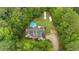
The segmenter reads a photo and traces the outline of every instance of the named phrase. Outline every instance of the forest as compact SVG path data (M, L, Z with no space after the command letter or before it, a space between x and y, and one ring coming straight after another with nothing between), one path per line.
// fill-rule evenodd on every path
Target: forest
M27 31L26 33L26 28L28 28L29 27L31 22L36 22L38 25L46 27L45 28L45 33L47 37L51 34L51 29L54 34L54 30L55 31L58 33L54 35L57 35L59 45L58 43L58 47L59 46L57 51L79 51L79 44L78 46L79 42L79 8L77 7L1 7L0 10L0 51L55 51L55 47L54 42L52 43L51 41L55 38L52 38L52 40L50 40L47 38L43 39L45 40L40 40L26 37ZM48 12L49 15L50 13L52 20L51 22L47 20L43 20L43 16L44 18L43 13L44 11ZM47 18L49 16L48 14Z

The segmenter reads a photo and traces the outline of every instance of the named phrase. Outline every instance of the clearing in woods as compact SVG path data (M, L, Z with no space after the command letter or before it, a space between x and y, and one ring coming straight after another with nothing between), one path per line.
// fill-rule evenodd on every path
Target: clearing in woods
M58 51L59 49L59 39L58 34L53 24L53 22L50 22L49 19L44 20L44 18L43 14L40 18L35 18L34 21L36 21L39 26L43 26L46 27L46 39L49 39L51 42L55 51ZM47 12L47 17L49 17L50 16ZM41 20L42 18L43 20Z

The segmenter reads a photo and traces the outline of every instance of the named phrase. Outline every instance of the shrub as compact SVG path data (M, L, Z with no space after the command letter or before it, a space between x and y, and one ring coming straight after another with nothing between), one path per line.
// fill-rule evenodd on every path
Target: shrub
M15 39L13 37L13 33L12 33L10 28L6 27L0 27L0 50L4 50L2 51L6 50L4 51L11 50L15 50Z
M49 40L43 40L45 41L40 40L40 41L29 39L25 39L23 40L21 45L23 45L21 47L23 51L50 51L54 49L51 47L53 47Z

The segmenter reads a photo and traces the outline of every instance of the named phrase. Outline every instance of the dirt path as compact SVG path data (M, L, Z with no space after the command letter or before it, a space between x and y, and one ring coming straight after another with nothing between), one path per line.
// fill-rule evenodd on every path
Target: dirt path
M52 30L51 28L51 33L48 35L46 35L46 39L49 39L52 43L54 50L57 51L61 48L58 47L60 46L59 41L58 33L55 28L54 26L55 25L51 25L54 27ZM50 14L48 11L46 18L47 16L47 20L49 18ZM44 19L44 15L43 14L40 18L40 19Z
M50 40L52 43L54 50L57 51L59 50L59 42L58 33L54 30L50 32L52 33L48 35L46 35L46 38Z

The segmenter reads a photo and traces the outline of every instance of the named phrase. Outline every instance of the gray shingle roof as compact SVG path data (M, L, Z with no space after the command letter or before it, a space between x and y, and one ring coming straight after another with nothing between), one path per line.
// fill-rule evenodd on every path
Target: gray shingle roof
M44 39L45 37L45 28L43 27L37 28L39 27L34 27L36 28L28 28L26 29L27 37L31 38Z

